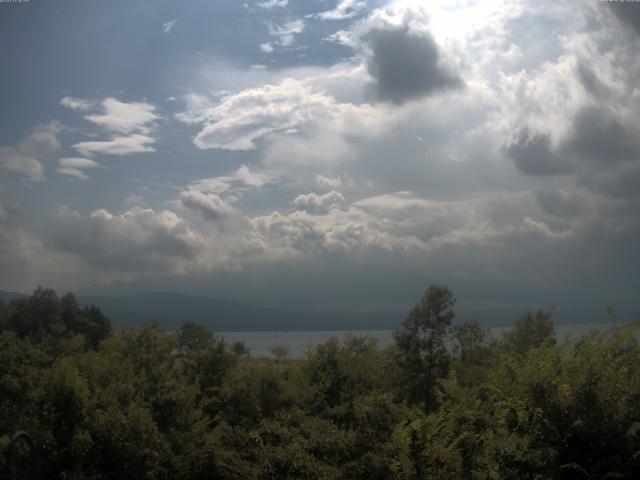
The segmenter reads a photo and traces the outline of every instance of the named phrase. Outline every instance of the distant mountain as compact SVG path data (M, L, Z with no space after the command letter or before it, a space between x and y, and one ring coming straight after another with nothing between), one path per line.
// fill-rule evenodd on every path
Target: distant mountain
M83 305L95 304L111 319L114 327L130 326L135 328L153 320L159 321L164 328L175 329L189 320L203 324L216 331L272 331L319 330L370 330L395 328L401 323L402 317L384 314L349 314L262 308L213 298L170 293L152 293L125 297L89 296L79 296L78 301Z
M0 300L4 303L8 303L12 301L18 299L25 298L28 296L26 295L14 292L10 292L0 291Z
M129 296L77 295L81 305L96 305L110 318L114 327L138 327L152 320L158 320L165 329L176 329L188 320L203 324L216 331L224 332L235 331L288 331L333 330L384 330L397 328L406 317L406 312L390 313L341 313L312 310L279 309L253 306L209 297L171 293L150 293ZM528 308L511 307L486 309L459 308L453 324L475 319L488 326L511 326ZM599 323L611 321L604 308L591 307L578 308L557 308L553 316L556 324L572 324ZM638 316L638 310L626 307L617 308L617 317L626 322ZM7 303L13 300L28 297L20 293L0 291L0 300Z

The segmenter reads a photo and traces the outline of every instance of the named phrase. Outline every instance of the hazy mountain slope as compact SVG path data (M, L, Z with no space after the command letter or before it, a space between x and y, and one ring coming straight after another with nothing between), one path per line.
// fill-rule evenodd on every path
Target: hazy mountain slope
M322 330L371 330L396 328L405 318L407 312L357 314L257 307L215 298L173 293L150 293L128 296L78 295L79 302L84 305L95 304L109 317L116 328L126 326L136 327L157 319L165 329L175 329L189 319L205 325L217 331L279 331ZM458 308L454 324L475 319L488 326L510 326L528 309L514 307L477 310ZM607 322L611 320L604 307L565 308L557 308L554 314L556 324L578 324ZM619 306L616 317L621 320L628 321L639 315L637 309ZM0 291L0 300L5 303L27 296L19 293Z
M345 314L260 308L212 298L168 293L152 293L126 297L80 296L79 301L83 304L96 304L111 319L114 326L138 326L152 320L158 320L166 328L176 328L189 319L203 324L217 331L266 330L324 330L379 329L395 328L403 318L397 316L373 314Z
M8 303L13 300L24 298L26 297L26 295L14 292L12 292L0 291L0 301L5 302L3 303Z

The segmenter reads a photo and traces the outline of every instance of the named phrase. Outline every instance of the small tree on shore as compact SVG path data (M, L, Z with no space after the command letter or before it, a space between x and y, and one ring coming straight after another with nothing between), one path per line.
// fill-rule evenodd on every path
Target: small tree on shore
M275 357L276 361L276 363L279 363L284 360L288 357L290 353L290 349L287 347L283 345L275 345L270 348L270 353Z

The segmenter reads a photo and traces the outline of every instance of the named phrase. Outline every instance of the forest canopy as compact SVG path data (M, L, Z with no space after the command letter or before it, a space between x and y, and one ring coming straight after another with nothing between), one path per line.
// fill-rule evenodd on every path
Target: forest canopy
M500 338L475 321L453 326L455 299L447 286L431 285L394 334L395 344L383 349L367 335L329 340L309 351L305 358L287 358L287 351L274 351L275 358L252 358L243 344L230 344L203 326L187 321L179 331L165 331L153 322L140 329L111 330L110 322L97 307L81 307L71 293L59 297L53 290L38 288L31 297L0 305L0 473L7 478L106 479L110 478L189 479L568 479L637 478L640 473L640 320L574 339L557 339L551 314L544 311L526 313Z

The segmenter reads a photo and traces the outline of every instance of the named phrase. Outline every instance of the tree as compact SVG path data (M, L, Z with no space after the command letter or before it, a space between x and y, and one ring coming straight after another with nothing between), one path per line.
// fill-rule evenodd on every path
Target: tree
M72 339L82 344L84 338L83 350L88 346L95 349L101 341L111 333L111 323L98 307L92 305L81 309L74 294L68 293L59 298L53 289L38 287L31 297L13 301L0 311L0 323L4 324L4 328L15 331L18 336L22 338L27 337L37 343L46 342L52 348L57 349Z
M400 368L401 382L405 390L406 399L410 404L423 403L425 411L432 411L437 405L435 389L438 380L445 377L448 371L450 356L446 346L447 330L454 316L453 307L456 301L448 287L441 285L432 285L426 291L420 301L412 308L400 329L393 332L397 348L397 363Z
M284 360L289 356L290 350L287 346L281 345L273 345L269 350L271 354L275 357L276 361L276 363L279 363Z
M234 354L239 357L244 356L249 357L250 355L250 348L246 346L246 344L242 341L236 341L231 344L231 349Z
M554 324L551 318L552 314L547 311L539 310L534 313L529 311L516 322L513 329L505 335L505 339L508 346L519 355L525 355L529 349L545 345L555 345L555 329Z
M213 338L213 333L205 326L192 321L186 321L180 329L178 340L180 347L184 350L200 350L206 348L211 342Z
M454 328L454 337L457 342L456 350L459 354L460 359L464 364L469 365L481 362L485 354L485 350L486 342L490 334L490 330L486 327L484 327L477 321L468 321Z
M497 351L493 348L495 345L489 328L481 325L478 321L468 321L453 328L453 335L455 339L454 353L455 357L453 364L458 382L467 385L472 385L477 384L484 379L488 371L488 366L494 361Z
M42 341L45 337L51 333L54 326L60 323L60 305L56 292L52 289L44 288L39 286L28 299L18 300L9 320L9 327L13 330L21 337L28 337L35 341Z
M106 317L98 307L93 305L84 308L80 313L82 320L78 333L85 334L93 348L97 348L98 344L104 339L111 334L112 329L110 320Z

